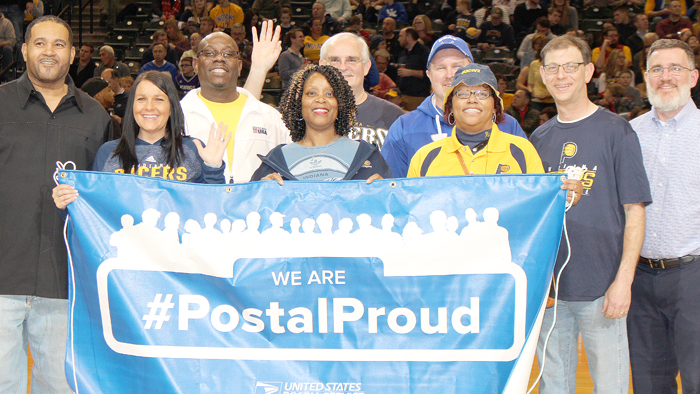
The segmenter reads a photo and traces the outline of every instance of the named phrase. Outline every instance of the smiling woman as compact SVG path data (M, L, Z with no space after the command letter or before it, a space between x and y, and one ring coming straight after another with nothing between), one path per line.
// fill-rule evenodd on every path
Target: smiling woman
M457 70L451 87L445 92L444 105L445 120L454 127L450 137L433 142L418 150L411 161L407 177L458 175L542 173L543 169L541 161L532 144L525 138L504 133L498 129L498 124L504 121L502 101L496 89L497 81L489 67L473 63Z
M184 117L179 103L177 91L171 79L167 74L156 71L148 71L138 76L133 84L122 125L122 135L120 139L108 142L102 145L96 155L93 166L94 171L122 173L196 183L224 183L222 158L231 135L222 124L217 128L213 124L210 132L208 145L204 147L201 141L184 135ZM63 209L77 198L79 192L69 185L58 185L53 192L54 202L58 208Z
M363 141L355 141L346 137L356 119L356 109L354 96L352 90L340 72L334 66L322 66L310 65L293 76L289 89L283 95L280 107L285 124L289 130L293 143L288 145L279 145L266 156L261 156L262 164L254 174L251 180L275 180L282 185L284 180L337 180L364 179L371 183L374 179L391 178L391 171L375 146Z

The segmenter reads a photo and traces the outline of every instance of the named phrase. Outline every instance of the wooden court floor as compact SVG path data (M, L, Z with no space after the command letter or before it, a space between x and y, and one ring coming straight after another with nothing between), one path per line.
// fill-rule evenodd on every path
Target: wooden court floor
M579 356L577 372L577 385L576 394L587 394L591 393L593 389L593 384L588 369L587 358L580 338L579 337L578 348L578 352ZM539 373L537 360L534 360L528 388L529 389ZM28 365L29 371L28 376L30 380L32 363L33 363L30 352ZM680 378L678 378L679 394L682 394L681 387ZM535 394L539 394L537 387L532 393ZM629 393L633 393L631 386L629 392Z
M593 390L593 385L588 368L587 357L580 337L579 336L578 347L578 364L576 378L577 383L576 394L590 394ZM532 369L528 386L528 391L539 374L539 366L536 359L534 360ZM677 378L679 388L678 393L682 394L681 388L680 377ZM533 394L539 394L538 388L532 391ZM633 393L630 381L630 385L629 394ZM630 374L630 380L631 378L631 372Z

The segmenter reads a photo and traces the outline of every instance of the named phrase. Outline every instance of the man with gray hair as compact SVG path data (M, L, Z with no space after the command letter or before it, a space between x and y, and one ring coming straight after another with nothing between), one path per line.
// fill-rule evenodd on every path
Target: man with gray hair
M678 393L676 378L679 370L684 393L700 393L700 273L700 208L694 199L700 192L700 184L696 180L700 161L697 155L697 142L700 138L700 112L691 98L691 88L696 85L699 76L692 49L681 40L661 39L653 43L648 52L645 78L651 111L633 120L631 124L639 137L645 166L650 183L653 202L646 207L646 232L631 291L632 302L628 318L628 333L634 393L639 394Z
M394 104L387 101L368 94L364 89L363 82L371 67L369 48L364 39L351 33L339 33L326 40L320 50L320 64L333 66L339 70L352 88L357 108L357 118L349 137L358 140L364 140L371 144L376 144L381 149L389 129L395 120L404 113L402 109Z
M96 68L94 74L95 77L101 77L102 73L105 69L111 68L117 71L120 78L123 77L130 76L130 72L129 67L125 64L116 60L113 48L109 45L105 45L100 48L99 54L101 61L99 65Z

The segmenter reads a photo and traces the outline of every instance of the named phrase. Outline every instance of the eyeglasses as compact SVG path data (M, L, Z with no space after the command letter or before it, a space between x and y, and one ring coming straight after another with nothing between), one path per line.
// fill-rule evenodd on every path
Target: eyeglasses
M664 70L668 70L670 75L675 76L681 76L682 71L686 70L690 71L690 69L686 67L678 65L663 67L654 67L647 70L650 75L654 77L658 77L663 74Z
M216 58L219 54L226 60L231 60L238 59L240 52L231 50L223 50L219 51L210 49L206 49L201 51L196 55L209 59Z
M455 96L461 99L469 99L473 94L477 99L481 100L485 100L491 96L491 92L488 90L478 90L474 91L468 90L458 90L454 92Z
M330 65L337 68L339 66L344 62L341 58L333 57L327 60ZM355 58L348 58L344 60L345 64L349 66L355 66L361 63L362 61L361 59Z
M585 64L585 62L570 62L563 64L559 65L555 64L550 64L542 66L546 74L556 74L561 66L566 73L571 74L576 73L579 69L580 66Z

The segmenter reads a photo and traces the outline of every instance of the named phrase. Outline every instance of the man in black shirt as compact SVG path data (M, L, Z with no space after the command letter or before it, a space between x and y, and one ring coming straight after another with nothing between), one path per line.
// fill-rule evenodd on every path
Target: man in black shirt
M641 14L636 15L634 19L635 33L628 38L625 43L630 49L633 56L635 55L644 49L644 37L649 31L649 24L648 19L643 13L639 13Z
M527 1L515 7L513 18L511 18L513 28L517 37L523 37L530 32L536 20L540 17L548 15L547 9L540 5L540 0L527 0Z
M627 41L630 36L634 35L637 29L629 16L629 11L626 5L619 5L614 9L613 14L614 25L617 29L619 34L619 42L624 43Z
M491 21L484 21L480 27L481 33L479 37L479 48L485 51L496 49L506 49L512 51L515 49L515 37L513 28L510 25L503 23L503 12L501 8L494 7L491 14Z
M425 73L425 68L429 54L429 49L418 42L419 36L416 30L410 27L401 30L399 34L399 44L404 48L398 59L399 67L397 72L398 76L397 86L401 89L407 110L414 110L430 93L430 82Z
M398 41L398 37L394 31L396 28L396 22L392 17L388 17L383 20L382 25L382 34L385 39L386 43L386 50L392 55L391 61L394 62L398 61L398 57L402 50L402 47Z
M149 48L145 50L142 56L141 63L143 65L154 60L153 53L153 47L157 44L162 44L166 47L167 53L165 57L165 60L175 65L179 64L180 57L178 56L177 51L172 45L168 43L167 33L163 30L159 30L153 33L153 44Z
M0 391L27 392L27 354L29 345L33 357L32 380L51 393L73 393L66 379L64 363L68 323L68 288L67 253L63 238L63 222L54 204L51 192L55 185L53 175L58 163L73 162L77 170L90 170L95 155L105 136L111 130L109 117L104 109L85 93L77 89L67 72L75 55L72 32L66 22L54 16L45 16L35 20L28 26L22 51L28 70L17 80L0 86L0 205L3 213L0 217L0 334L0 352L3 371L0 375Z
M113 114L119 117L119 123L125 114L126 105L128 100L129 94L124 91L119 82L120 77L115 69L105 69L102 73L101 78L107 82L114 94Z
M74 61L69 70L69 74L73 80L76 87L81 87L83 83L94 76L94 72L97 66L95 62L92 59L94 48L92 44L86 42L80 49L79 56Z

